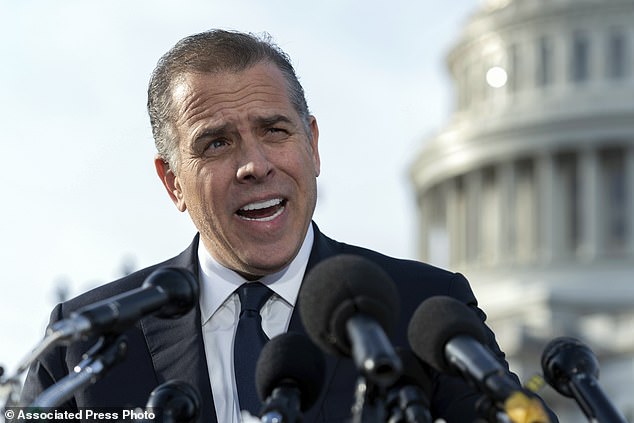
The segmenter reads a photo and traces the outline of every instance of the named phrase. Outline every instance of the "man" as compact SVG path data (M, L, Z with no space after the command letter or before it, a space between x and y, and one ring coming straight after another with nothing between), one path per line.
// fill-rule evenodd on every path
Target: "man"
M286 55L268 40L236 32L210 31L183 39L159 61L150 81L148 107L158 153L155 162L156 172L179 211L187 211L199 232L188 249L175 258L98 288L56 307L52 314L51 323L64 318L78 308L140 286L152 270L164 265L188 267L199 279L201 294L199 307L176 321L147 316L127 332L129 346L126 360L113 368L105 378L75 396L65 407L143 406L151 390L168 379L183 379L199 389L202 399L201 422L239 422L238 384L233 371L233 346L240 308L239 287L256 280L274 292L261 309L262 326L268 338L288 330L304 331L295 305L303 276L318 262L341 253L362 255L380 265L396 281L402 304L398 328L392 339L395 345L406 346L406 328L413 311L426 297L448 294L470 305L481 319L485 319L464 277L417 262L398 260L364 249L336 242L323 235L312 221L317 196L316 179L320 171L317 120L309 113L302 88ZM326 381L322 394L305 418L307 422L336 422L348 420L357 373L350 360L328 356ZM434 373L431 412L449 422L469 422L476 419L474 403L480 396L462 380ZM26 402L66 375L95 340L90 340L48 353L31 368L22 396ZM504 358L489 330L489 346L504 363Z

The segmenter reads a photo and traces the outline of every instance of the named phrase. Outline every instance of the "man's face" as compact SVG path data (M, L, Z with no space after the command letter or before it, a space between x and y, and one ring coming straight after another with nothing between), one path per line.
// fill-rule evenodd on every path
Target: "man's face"
M310 136L290 101L284 78L280 70L272 64L262 63L239 73L187 74L173 89L174 126L179 145L178 167L174 170L158 158L155 163L158 173L179 211L188 211L208 251L220 263L248 277L255 277L275 272L289 264L301 247L315 207L317 193L316 178L319 174L318 130L315 118L310 116Z

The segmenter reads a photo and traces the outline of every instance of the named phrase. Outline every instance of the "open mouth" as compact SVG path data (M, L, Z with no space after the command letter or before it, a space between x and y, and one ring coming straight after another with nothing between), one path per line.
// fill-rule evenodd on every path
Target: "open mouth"
M272 199L248 204L237 210L236 214L241 218L245 220L252 221L267 222L272 220L282 214L286 206L287 200L282 198Z

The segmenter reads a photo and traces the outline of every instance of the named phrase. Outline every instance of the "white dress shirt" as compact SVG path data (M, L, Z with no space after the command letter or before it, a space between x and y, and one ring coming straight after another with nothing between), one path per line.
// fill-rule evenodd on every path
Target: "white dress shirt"
M233 352L233 344L240 313L240 300L235 290L246 281L242 276L218 263L200 241L198 249L198 257L200 264L200 302L203 339L215 409L218 422L241 423L234 369ZM286 268L275 274L265 276L259 280L275 292L261 309L262 327L269 338L287 331L311 251L314 237L312 226L310 227L298 254Z

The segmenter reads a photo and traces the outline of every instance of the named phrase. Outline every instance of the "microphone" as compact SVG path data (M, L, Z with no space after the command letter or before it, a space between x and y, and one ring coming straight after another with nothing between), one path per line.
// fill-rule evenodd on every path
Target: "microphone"
M149 275L141 287L129 291L81 308L71 313L69 318L54 323L47 331L47 336L57 341L62 340L76 340L85 335L99 333L117 333L123 331L136 322L143 316L155 313L160 317L168 318L176 318L185 314L193 308L198 300L198 284L193 274L186 269L173 267L164 267L156 270Z
M257 361L255 378L258 395L263 404L260 414L261 421L267 423L293 423L302 421L301 412L308 410L319 397L325 376L325 362L322 352L304 335L293 332L288 332L275 337L265 344Z
M541 364L545 379L556 391L567 397L574 398L586 416L590 420L595 419L600 423L627 423L625 417L612 405L598 382L599 372L599 364L597 359L590 348L577 339L570 337L559 337L551 341L544 349L541 360Z
M395 324L399 307L398 294L393 282L382 268L363 257L345 254L332 257L319 263L307 275L299 293L300 314L305 327L312 340L325 351L335 355L351 356L360 372L375 384L385 387L393 383L401 373L401 364L386 334Z
M403 370L402 374L396 382L392 386L388 388L386 405L389 413L387 423L432 423L432 419L429 411L429 397L432 391L432 381L422 362L416 357L412 351L407 349L397 348L397 353L403 365Z
M151 393L146 404L146 410L153 413L154 417L151 421L157 423L192 423L197 420L200 410L200 405L201 401L200 396L196 389L186 382L177 380L170 380L156 387Z
M504 410L510 419L516 423L523 422L542 423L550 420L539 399L532 393L526 392L486 347L486 336L481 322L468 306L454 298L443 296L436 296L425 300L413 314L408 329L408 340L416 355L440 372L461 376L489 397L499 409Z

